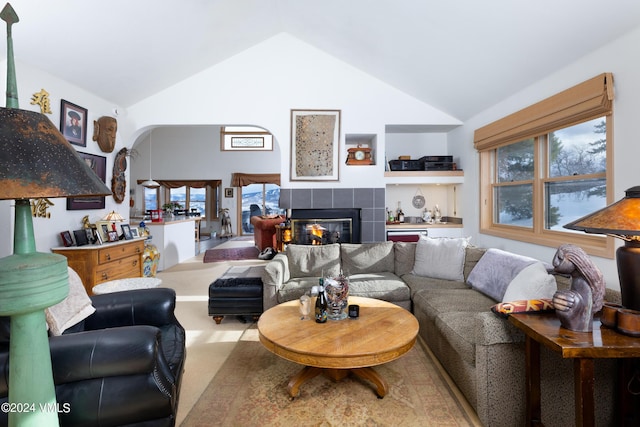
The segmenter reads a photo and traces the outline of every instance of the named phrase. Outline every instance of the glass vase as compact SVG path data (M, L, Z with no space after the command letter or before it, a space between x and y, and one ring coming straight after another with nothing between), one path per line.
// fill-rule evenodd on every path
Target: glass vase
M344 276L339 276L335 278L327 278L324 282L328 305L327 314L328 319L333 320L342 320L348 318L348 306L349 284L348 278Z

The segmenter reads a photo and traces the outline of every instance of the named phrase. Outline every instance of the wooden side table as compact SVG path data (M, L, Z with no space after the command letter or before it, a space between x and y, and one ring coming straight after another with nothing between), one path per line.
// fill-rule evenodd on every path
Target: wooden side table
M624 335L612 329L600 325L600 320L594 320L593 333L575 332L561 327L560 322L554 313L538 314L520 314L509 315L510 322L525 333L526 397L526 426L541 425L540 358L540 344L558 353L563 357L574 359L575 419L577 426L594 426L594 359L601 358L627 359L640 357L640 339ZM625 416L625 401L629 396L624 384L619 384L620 417ZM620 369L624 369L624 364L620 364Z

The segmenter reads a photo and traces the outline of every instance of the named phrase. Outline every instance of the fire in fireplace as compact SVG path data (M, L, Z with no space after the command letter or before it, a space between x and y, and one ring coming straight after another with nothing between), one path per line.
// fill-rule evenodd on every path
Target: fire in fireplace
M360 229L360 209L297 209L292 211L291 216L291 220L292 242L296 244L317 245L321 245L335 243L360 243L361 238Z

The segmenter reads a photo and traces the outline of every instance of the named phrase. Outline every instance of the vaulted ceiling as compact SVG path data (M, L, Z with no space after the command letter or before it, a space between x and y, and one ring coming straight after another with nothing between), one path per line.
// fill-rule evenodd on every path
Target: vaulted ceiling
M609 42L640 26L640 2L629 0L484 0L103 0L59 0L51 1L13 0L12 4L21 20L12 27L16 60L35 66L123 107L127 107L202 70L210 67L281 32L285 32L459 119L464 120Z

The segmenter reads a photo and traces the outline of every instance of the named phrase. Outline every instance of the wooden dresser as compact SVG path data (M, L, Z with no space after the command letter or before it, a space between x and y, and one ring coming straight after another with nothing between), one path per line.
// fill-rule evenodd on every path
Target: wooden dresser
M93 295L92 287L100 283L116 279L138 277L142 277L143 271L142 254L143 256L145 237L132 240L127 240L99 245L89 245L77 247L60 247L52 248L52 252L66 256L69 266L79 274L89 295Z

